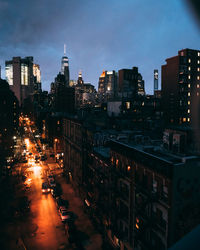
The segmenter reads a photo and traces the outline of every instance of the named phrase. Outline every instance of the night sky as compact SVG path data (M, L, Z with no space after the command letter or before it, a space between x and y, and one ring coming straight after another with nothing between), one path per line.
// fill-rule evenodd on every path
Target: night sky
M99 77L103 70L118 70L122 68L131 68L137 65L145 81L145 88L147 93L151 93L153 86L153 70L158 68L160 73L161 65L165 63L166 58L177 55L177 51L184 48L200 49L200 30L192 14L184 0L87 0L13 0L8 1L4 0L0 0L0 64L2 67L2 78L5 77L5 60L9 60L14 56L34 56L34 61L40 65L42 74L42 89L49 90L50 84L60 70L61 58L63 55L63 44L66 43L70 66L70 79L78 79L78 70L82 70L84 81L90 82L97 87Z

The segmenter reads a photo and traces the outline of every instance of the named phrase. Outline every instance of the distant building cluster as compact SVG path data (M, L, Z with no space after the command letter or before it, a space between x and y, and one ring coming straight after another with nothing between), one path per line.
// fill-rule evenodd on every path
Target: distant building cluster
M153 80L153 95L148 95L145 91L145 82L138 68L134 66L130 69L110 70L102 70L99 80L97 91L91 83L84 81L82 71L79 72L77 80L70 79L69 61L64 47L64 55L61 60L61 69L51 84L50 93L42 91L40 66L33 61L33 57L20 58L16 57L5 63L6 68L6 81L0 78L0 102L1 106L0 117L5 122L0 124L0 151L6 160L9 154L2 150L4 143L12 150L13 143L12 139L18 128L20 111L32 118L40 131L44 142L48 144L54 151L58 164L62 165L66 180L70 182L81 198L86 212L89 214L98 231L102 234L105 241L114 249L122 249L153 250L167 249L189 232L200 223L200 100L200 51L191 49L180 50L174 57L166 59L166 64L162 65L161 76L161 90L159 86L159 73L157 69L152 72ZM0 163L4 167L3 159Z

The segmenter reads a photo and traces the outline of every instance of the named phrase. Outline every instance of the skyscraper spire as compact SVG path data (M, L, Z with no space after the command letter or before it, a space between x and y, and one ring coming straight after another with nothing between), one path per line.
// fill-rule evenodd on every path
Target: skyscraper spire
M66 44L64 44L64 56L66 56Z
M68 57L66 55L66 44L64 44L64 56L62 57L61 66L61 74L65 75L66 85L67 86L69 86L69 64Z

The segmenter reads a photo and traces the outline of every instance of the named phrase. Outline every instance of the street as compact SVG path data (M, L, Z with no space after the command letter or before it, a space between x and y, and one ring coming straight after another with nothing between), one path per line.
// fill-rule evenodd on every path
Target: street
M35 160L38 155L37 147L38 143L41 146L39 141L34 142L31 134L30 138L25 137L24 141L26 145L26 163L18 163L15 167L13 173L20 173L20 176L24 176L24 181L18 185L17 195L15 196L25 195L30 203L30 210L28 213L20 214L16 213L16 219L6 225L5 231L7 231L7 239L4 243L4 249L84 249L101 249L102 240L100 235L95 230L87 215L84 212L82 201L76 196L74 191L70 184L67 184L65 180L62 176L62 170L56 162L54 157L50 157L50 150L45 150L46 160ZM42 183L47 182L48 184L48 175L49 173L54 176L56 183L60 184L62 188L62 198L69 201L69 210L73 212L77 218L75 222L76 233L73 242L69 242L69 235L65 226L66 223L62 223L55 199L50 192L46 193L42 193Z

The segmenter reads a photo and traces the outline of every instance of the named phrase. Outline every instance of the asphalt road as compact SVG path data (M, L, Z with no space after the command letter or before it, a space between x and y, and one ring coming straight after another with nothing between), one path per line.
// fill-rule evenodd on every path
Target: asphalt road
M31 200L30 207L30 215L25 220L20 222L20 230L22 238L22 244L20 241L19 245L27 249L65 249L63 248L71 249L67 245L67 236L65 235L64 226L60 218L56 205L55 201L52 196L51 193L45 194L42 193L42 183L47 181L47 173L49 170L48 164L44 162L40 162L36 164L34 158L37 153L35 146L29 139L25 140L27 148L32 155L28 157L28 163L20 166L23 173L26 177L26 185L31 189L27 193L28 199Z

